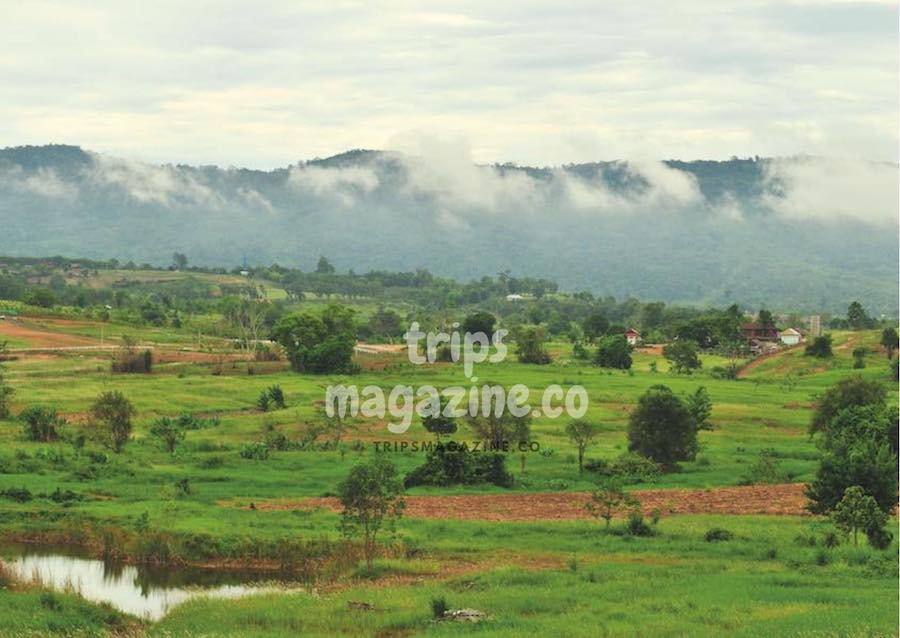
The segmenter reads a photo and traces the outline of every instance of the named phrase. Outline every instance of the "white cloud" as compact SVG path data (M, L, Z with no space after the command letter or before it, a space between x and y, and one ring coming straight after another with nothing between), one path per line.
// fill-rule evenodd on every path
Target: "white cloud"
M779 213L797 218L831 219L849 217L868 222L897 224L900 213L898 209L898 167L892 164L849 161L842 159L802 158L793 158L773 161L769 166L766 177L769 187L776 192L765 198L766 203Z
M288 184L300 193L308 192L320 197L332 197L346 207L352 206L362 196L376 189L379 184L379 179L373 168L360 166L336 167L325 167L307 164L292 167L288 177Z

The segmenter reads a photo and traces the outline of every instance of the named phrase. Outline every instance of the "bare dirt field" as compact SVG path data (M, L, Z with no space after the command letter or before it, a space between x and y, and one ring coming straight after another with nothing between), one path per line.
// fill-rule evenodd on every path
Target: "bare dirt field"
M6 338L27 343L29 348L48 348L94 346L100 345L100 341L87 337L63 333L45 329L26 321L7 319L0 321L0 339ZM62 325L65 320L55 320ZM70 326L79 322L69 322Z
M540 521L592 519L585 507L590 495L586 493L511 493L504 494L435 496L407 496L405 515L416 518L498 521ZM657 510L664 516L675 514L716 514L806 515L803 483L726 487L706 489L673 489L639 490L631 493L640 500L645 515ZM334 498L278 499L256 501L252 504L259 511L324 508L334 511L340 511L340 503ZM220 504L249 508L249 503L224 502Z

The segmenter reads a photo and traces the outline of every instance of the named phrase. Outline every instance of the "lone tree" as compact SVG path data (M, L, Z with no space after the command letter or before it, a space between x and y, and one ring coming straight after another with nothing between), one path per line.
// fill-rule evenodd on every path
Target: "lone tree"
M604 483L592 493L591 498L585 506L592 516L605 520L607 529L609 528L616 511L625 508L634 509L639 507L639 501L623 490L621 483L612 480Z
M320 316L307 312L290 314L281 318L274 329L274 335L287 352L293 370L298 372L324 374L330 373L345 374L354 373L357 369L352 360L356 339L356 330L353 318L354 310L342 306L332 305L325 309Z
M610 335L599 339L595 360L596 364L603 368L625 369L630 369L632 364L632 356L631 358L632 347L627 341L624 335Z
M897 349L900 338L896 329L892 326L884 329L881 336L880 344L885 348L887 357L889 360L893 358L893 354Z
M385 524L392 527L401 514L406 502L402 498L403 484L394 465L382 457L376 457L373 461L359 464L352 468L347 478L338 485L338 494L343 507L341 515L340 530L348 538L362 536L364 552L367 567L371 568L373 559L376 553L376 537Z
M653 460L668 469L675 467L678 461L689 461L694 459L698 451L697 422L691 411L666 385L653 385L641 397L636 408L630 415L628 433L629 451L636 452Z
M871 325L871 320L862 305L858 301L854 301L848 306L847 317L847 322L851 328L857 330L866 328Z
M427 431L435 435L438 443L443 435L450 435L456 432L458 427L455 418L445 414L448 402L446 396L441 398L436 407L438 411L423 416L423 425Z
M116 452L120 452L130 438L133 427L130 419L136 414L136 410L130 401L120 391L109 391L99 395L92 405L91 414L93 418L105 431L109 446Z
M571 422L566 426L565 431L572 443L576 445L578 454L579 474L583 474L583 462L586 449L596 438L599 433L597 426L592 423L582 420L576 420Z
M183 270L187 268L188 264L188 260L187 256L183 253L178 252L174 252L172 256L172 265L175 270Z
M851 486L846 489L843 496L834 508L830 518L840 530L847 534L852 534L854 545L858 545L858 532L863 531L871 538L877 538L884 533L884 527L888 520L888 514L881 510L873 497L864 493L863 488L856 486Z
M713 430L712 426L707 423L709 417L712 411L712 402L704 386L700 386L691 394L687 396L686 403L687 407L693 416L698 430Z
M171 454L175 452L178 444L185 438L185 431L182 425L181 419L172 419L168 417L161 417L150 427L150 434L155 437L161 440L167 452Z
M830 334L814 337L813 342L807 345L805 349L805 355L820 358L829 358L833 356L832 345L832 338Z
M679 339L665 346L662 351L663 356L669 361L673 371L677 374L691 374L694 370L702 368L702 362L699 357L698 350L698 344L693 341L685 339Z
M527 325L518 327L516 334L517 355L519 362L525 363L542 365L550 363L551 359L544 346L546 335L544 329L537 325Z

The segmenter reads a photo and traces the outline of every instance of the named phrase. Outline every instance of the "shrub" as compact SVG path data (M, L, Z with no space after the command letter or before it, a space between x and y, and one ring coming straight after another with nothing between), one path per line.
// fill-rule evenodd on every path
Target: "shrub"
M279 385L273 385L261 392L257 400L256 405L261 411L265 412L271 409L284 409L286 406L284 393Z
M245 444L240 451L240 457L245 459L260 460L267 460L269 456L269 447L264 441L258 441L249 444Z
M829 358L833 356L832 347L832 336L829 334L816 337L811 343L805 347L805 355L820 358Z
M21 503L25 503L31 501L33 497L30 491L26 487L20 488L9 488L0 492L0 496Z
M448 611L449 607L444 597L439 597L431 599L431 607L432 615L435 619L439 619L443 618L446 611Z
M41 442L56 441L59 437L59 430L66 424L66 420L58 414L55 408L32 406L23 411L19 417L24 423L24 435L27 440Z
M406 477L404 483L406 487L422 485L449 486L447 485L489 483L502 487L511 487L515 480L505 467L505 458L502 454L474 452L459 446L438 444L427 454L425 463L412 471Z
M745 485L766 484L773 484L783 482L785 477L779 466L780 462L776 456L774 450L768 448L760 451L759 455L753 464L749 467L747 472L740 482Z
M716 542L732 540L733 536L732 532L723 528L713 527L706 532L704 538L706 542Z
M644 537L654 536L657 532L652 527L645 522L643 516L640 511L632 511L629 515L625 527L625 534L629 536Z
M136 351L134 342L125 337L125 345L117 354L111 365L112 372L119 373L151 373L153 365L153 355L151 350L147 349L142 352Z

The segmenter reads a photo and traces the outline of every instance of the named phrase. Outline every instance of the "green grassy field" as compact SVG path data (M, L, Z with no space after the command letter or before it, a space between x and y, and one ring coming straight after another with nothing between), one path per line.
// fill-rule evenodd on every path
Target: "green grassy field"
M151 636L478 635L895 635L897 630L897 544L885 552L846 544L828 549L821 540L831 524L812 516L680 515L663 517L649 539L605 532L596 521L504 522L403 519L373 574L338 567L317 579L317 593L255 596L239 600L199 600L184 604L156 625L137 623L60 593L61 616L29 588L0 588L0 635L96 634L122 630ZM32 405L52 405L79 424L97 393L114 389L124 392L137 408L135 437L122 454L110 454L91 442L81 451L66 443L26 443L17 420L0 421L0 490L25 487L38 497L23 503L0 499L0 538L65 541L101 548L113 543L129 556L151 551L136 533L136 521L146 513L150 537L166 544L168 554L187 561L283 560L284 540L338 542L337 515L325 510L248 510L234 503L330 495L356 461L372 457L374 441L432 439L417 420L402 437L388 432L385 420L353 420L340 448L275 451L265 462L240 458L241 447L276 431L297 442L317 417L326 384L437 386L470 385L460 364L412 365L403 355L360 358L366 369L354 377L310 377L239 360L218 366L189 360L158 365L150 375L115 375L109 372L109 354L85 352L22 358L5 363L6 377L14 388L13 413ZM684 395L704 385L713 401L712 430L701 432L699 458L638 488L712 488L742 484L763 449L776 456L782 482L806 482L814 475L820 452L806 431L815 398L840 379L855 373L894 388L884 355L875 351L876 333L835 333L835 357L823 363L792 349L753 365L742 380L715 379L708 371L728 360L704 356L704 369L689 376L674 376L660 356L637 352L632 372L606 371L572 359L570 344L550 344L555 362L546 366L521 365L513 360L476 366L477 383L527 384L535 404L541 390L551 384L584 386L591 400L587 417L603 431L587 457L610 460L627 450L626 428L629 410L648 387L661 383ZM575 449L563 432L567 419L535 418L531 433L543 453L528 454L523 472L517 455L507 462L517 484L509 490L491 486L411 489L410 494L585 492L595 485L589 474L579 475ZM186 410L218 418L218 425L190 432L173 456L147 433L154 419ZM475 607L491 615L490 621L471 626L431 620L430 602L443 596L452 607ZM262 414L254 407L259 393L276 383L285 391L287 408ZM141 330L143 341L171 344L191 343L187 330ZM390 456L403 473L421 464L423 454L408 452ZM872 346L864 370L852 370L852 349L861 344ZM705 542L705 531L720 526L735 534L730 542ZM95 337L100 324L46 328ZM77 499L61 504L46 497L56 490L75 492ZM172 486L188 478L192 492L177 497ZM369 601L375 610L348 610L347 601ZM105 325L107 337L132 331L126 326Z

